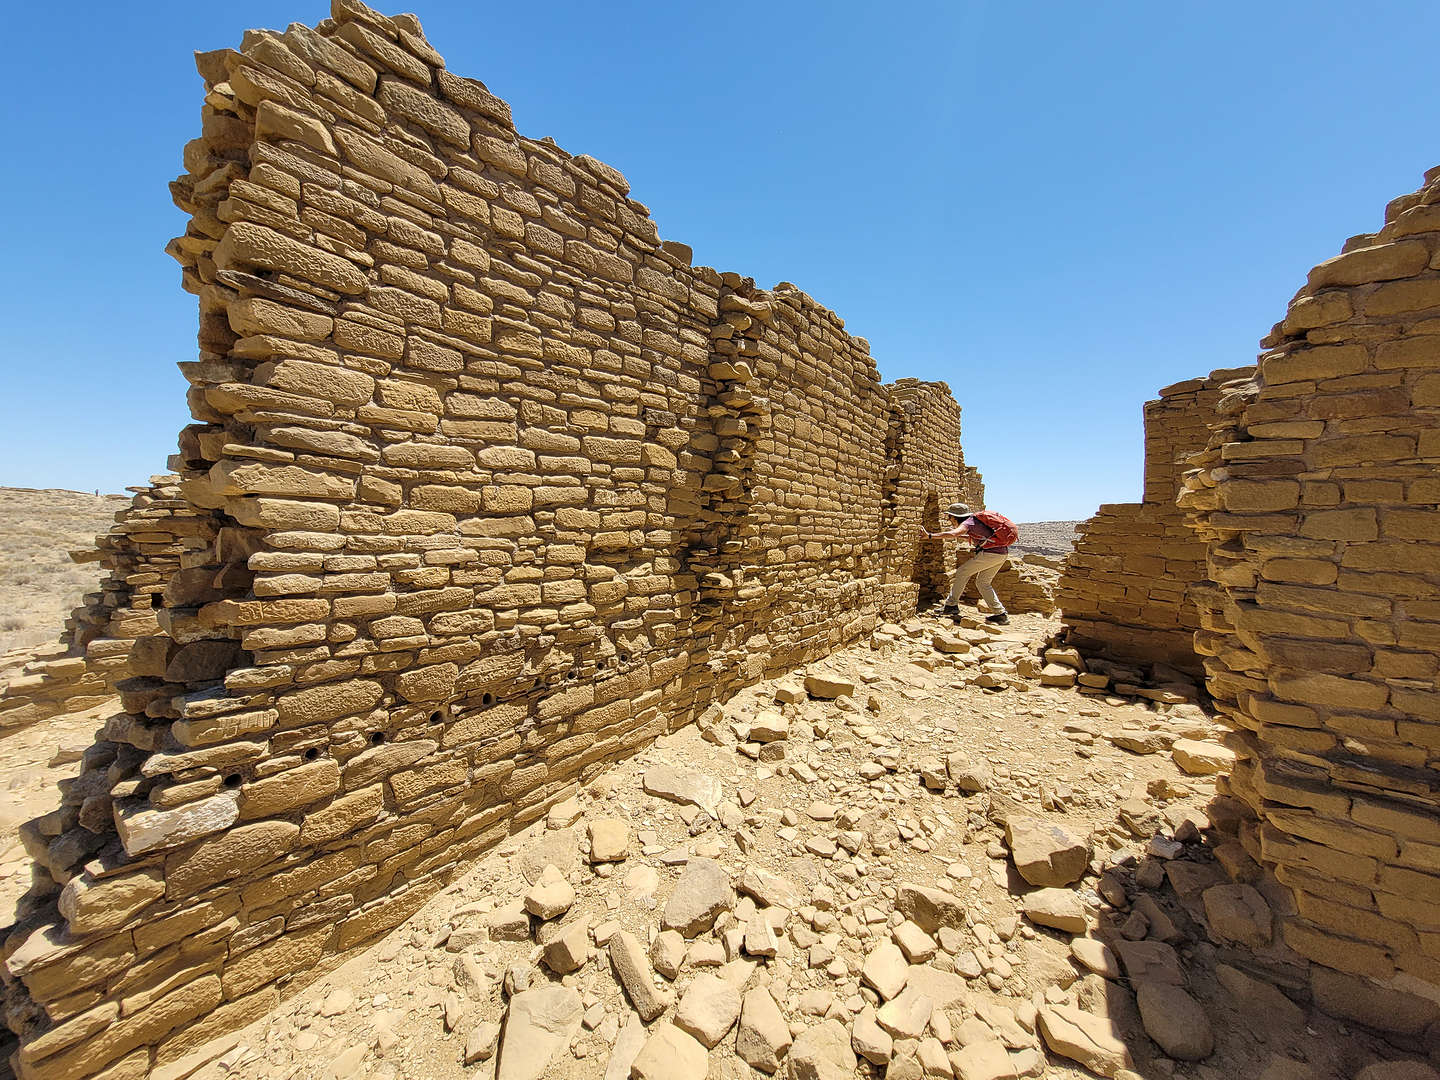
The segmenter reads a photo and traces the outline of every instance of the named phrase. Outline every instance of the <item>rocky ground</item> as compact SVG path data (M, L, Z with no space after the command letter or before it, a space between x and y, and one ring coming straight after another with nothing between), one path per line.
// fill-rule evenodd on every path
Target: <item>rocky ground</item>
M1252 888L1230 885L1197 828L1226 753L1182 680L1139 700L1113 695L1114 684L1134 673L1089 674L1083 695L1066 650L1038 657L1055 624L1038 616L1016 616L1005 629L924 616L781 681L756 686L600 778L498 848L389 937L289 998L271 1015L163 1072L167 1080L479 1078L846 1078L1175 1077L1198 1080L1380 1080L1369 1065L1404 1055L1366 1034L1355 1032L1232 969L1210 937L1258 932L1269 911ZM34 766L17 759L10 739L1 783Z
M114 514L128 504L128 496L95 494L54 489L0 488L0 595L6 603L0 614L0 652L43 644L57 637L72 609L80 603L85 593L95 589L102 572L97 563L77 565L68 558L69 550L92 547L95 537L107 531L114 522Z
M1032 553L1061 559L1073 550L1075 528L1084 523L1079 521L1045 521L1018 523L1019 539L1012 547L1012 551L1018 556Z

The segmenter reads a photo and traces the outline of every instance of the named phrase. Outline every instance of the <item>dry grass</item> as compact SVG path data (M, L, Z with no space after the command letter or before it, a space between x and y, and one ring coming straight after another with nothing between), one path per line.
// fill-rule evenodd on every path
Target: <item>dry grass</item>
M0 651L42 644L57 637L72 608L80 604L85 593L95 590L103 573L99 563L75 564L69 559L69 550L91 547L96 536L109 530L116 512L128 505L128 496L95 494L53 489L42 490L0 487Z

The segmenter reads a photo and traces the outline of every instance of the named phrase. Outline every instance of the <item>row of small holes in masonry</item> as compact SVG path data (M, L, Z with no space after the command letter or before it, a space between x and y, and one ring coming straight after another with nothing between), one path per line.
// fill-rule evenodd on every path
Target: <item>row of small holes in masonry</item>
M234 773L226 776L222 782L224 787L234 790L240 787L243 782L242 774ZM305 750L302 755L302 759L307 762L312 762L319 759L322 751L317 747L312 747ZM378 745L383 739L383 735L377 732L371 738L372 743ZM376 736L380 736L378 742Z

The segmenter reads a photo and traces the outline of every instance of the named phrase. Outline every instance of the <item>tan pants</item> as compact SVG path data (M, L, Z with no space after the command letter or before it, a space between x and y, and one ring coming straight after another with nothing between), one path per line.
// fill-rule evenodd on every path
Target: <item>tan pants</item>
M962 597L971 577L975 578L980 595L994 614L1005 614L1005 609L993 587L993 579L1008 560L1008 554L981 551L973 555L957 568L952 586L945 605L957 605Z

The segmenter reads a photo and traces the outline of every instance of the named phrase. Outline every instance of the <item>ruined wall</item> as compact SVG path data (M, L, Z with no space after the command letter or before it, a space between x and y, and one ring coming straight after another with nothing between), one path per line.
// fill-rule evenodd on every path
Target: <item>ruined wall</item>
M1414 1035L1440 1018L1440 523L1440 213L1440 185L1433 169L1421 190L1390 203L1381 232L1350 239L1342 254L1314 268L1282 321L1264 342L1257 377L1225 394L1210 446L1196 461L1180 498L1207 544L1212 586L1199 594L1203 627L1197 637L1216 704L1235 728L1230 742L1241 758L1227 786L1254 815L1238 832L1249 854L1291 891L1275 942L1308 964L1307 980L1322 1008L1385 1029Z
M1061 576L1058 597L1066 628L1066 640L1085 653L1134 664L1163 663L1198 676L1202 669L1192 639L1201 622L1189 590L1206 579L1205 553L1175 503L1186 458L1205 446L1209 433L1207 418L1213 414L1222 384L1248 373L1249 369L1214 371L1209 377L1170 385L1144 407L1145 453L1144 502L1136 504L1106 504L1078 529L1074 549Z
M51 717L104 704L122 681L136 674L163 676L167 647L154 638L161 633L157 615L162 605L162 593L188 553L205 549L211 539L209 515L191 508L179 495L179 476L154 476L148 485L131 488L131 504L115 514L116 524L87 551L71 553L76 562L100 561L106 572L97 592L87 595L82 605L74 610L59 641L39 652L8 680L0 671L0 733L15 731ZM130 666L136 640L144 640L138 671Z
M350 0L318 27L247 32L241 50L200 54L206 106L173 195L192 221L171 247L200 306L200 358L184 365L193 417L173 466L204 543L184 554L154 613L160 633L137 644L122 704L55 812L27 825L26 844L39 863L30 916L4 940L6 1020L19 1034L22 1078L130 1075L169 1061L275 1006L283 979L302 983L329 956L373 939L412 915L472 855L540 815L581 781L745 683L807 661L913 610L936 575L914 538L927 506L955 500L962 486L958 411L943 385L882 386L865 342L793 285L763 291L741 276L692 266L685 246L664 241L614 168L514 133L508 107L478 83L450 75L411 15L387 19Z

